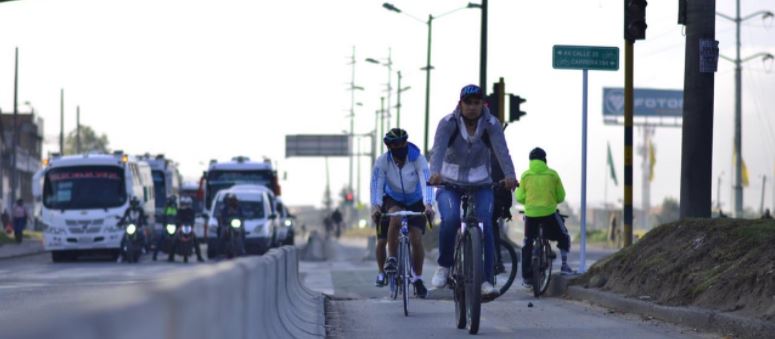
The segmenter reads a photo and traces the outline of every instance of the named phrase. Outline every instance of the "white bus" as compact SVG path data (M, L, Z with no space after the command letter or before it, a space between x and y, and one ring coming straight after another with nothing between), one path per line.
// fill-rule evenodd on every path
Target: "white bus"
M135 196L139 199L148 219L148 226L154 223L154 187L150 168L147 163L132 159L117 151L114 155L98 154L89 154L59 157L49 160L43 172L42 203L40 219L44 229L43 245L44 249L51 252L53 261L58 262L76 259L79 254L97 251L109 252L115 260L118 255L123 231L117 225L120 218L128 207L130 198Z

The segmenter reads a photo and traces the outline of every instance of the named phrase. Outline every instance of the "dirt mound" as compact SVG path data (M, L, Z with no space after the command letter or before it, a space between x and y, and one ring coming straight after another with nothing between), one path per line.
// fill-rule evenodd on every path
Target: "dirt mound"
M697 306L722 311L732 312L769 321L775 321L775 221L770 220L690 219L660 226L647 233L639 242L597 263L573 283L615 292L672 306Z

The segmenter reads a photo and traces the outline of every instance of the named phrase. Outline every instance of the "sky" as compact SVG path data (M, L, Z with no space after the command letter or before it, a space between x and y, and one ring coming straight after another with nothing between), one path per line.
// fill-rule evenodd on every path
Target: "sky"
M0 4L0 92L0 110L12 111L14 48L19 47L19 110L28 111L27 101L45 121L46 151L56 151L59 128L60 88L65 92L65 129L74 129L76 105L81 106L81 122L109 136L111 148L131 153L163 153L180 164L185 178L197 179L210 159L226 160L235 155L272 158L287 178L282 183L288 205L321 205L325 181L325 161L320 158L284 158L284 137L289 134L338 134L349 129L351 54L355 46L355 84L366 89L356 92L355 132L371 132L388 77L387 67L364 62L365 58L386 59L390 49L394 72L403 71L403 85L412 87L402 94L402 125L422 148L425 83L426 25L405 15L384 10L382 1L362 0L320 1L176 0L24 0ZM576 0L518 1L490 0L487 83L504 78L506 91L528 99L522 106L527 115L506 130L507 141L518 173L527 169L529 150L539 145L547 151L549 164L562 175L570 204L577 208L581 197L581 71L551 69L551 48L557 44L619 47L623 60L622 2L610 0ZM437 121L454 109L461 86L479 81L480 10L463 9L433 21L431 100L431 140ZM768 175L765 205L774 206L775 184L775 71L758 59L743 64L743 155L752 181L745 191L745 205L758 210L762 189L762 175ZM589 75L588 201L592 206L621 199L623 170L623 127L602 124L602 87L623 87L624 71L615 72L591 71ZM682 89L685 38L677 21L677 1L650 1L647 10L647 39L635 44L635 87ZM713 198L715 204L719 176L721 203L728 211L731 199L734 73L732 63L720 60L715 82ZM655 133L656 161L651 204L656 205L667 197L679 198L681 128L658 128ZM747 20L742 27L743 57L764 51L775 54L775 32L772 23L756 19ZM420 19L466 6L467 2L448 0L392 0L395 6ZM734 56L734 24L718 17L715 32L723 55ZM330 158L330 185L335 192L348 184L348 158ZM775 0L743 1L742 15L762 9L775 10ZM611 144L620 186L607 179L606 144ZM368 197L369 157L361 158L361 197ZM635 206L640 204L641 176L640 157L635 157ZM717 11L734 15L734 1L718 0ZM635 131L636 148L643 138L640 130Z

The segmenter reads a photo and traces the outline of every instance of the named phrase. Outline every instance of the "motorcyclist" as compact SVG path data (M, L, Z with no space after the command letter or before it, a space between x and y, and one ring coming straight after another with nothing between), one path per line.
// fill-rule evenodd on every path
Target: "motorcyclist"
M193 227L195 222L195 213L193 207L193 201L190 197L184 196L180 198L180 206L177 212L177 220L180 225L189 225ZM191 235L192 237L193 245L197 258L198 262L203 262L204 260L201 254L201 250L199 245L198 239L193 231ZM175 251L175 247L173 244L173 254Z
M235 194L229 193L224 198L224 202L219 211L218 236L220 239L223 233L224 227L229 227L230 220L237 219L244 223L244 214L237 198ZM240 228L241 232L240 237L241 239L239 247L240 247L239 252L242 256L245 252L244 244L245 240L244 228Z
M120 219L118 224L121 228L126 227L130 223L134 223L143 248L145 248L145 241L146 241L144 232L145 230L146 217L144 211L140 206L140 202L138 198L133 196L130 200L129 207L125 210L124 214ZM122 236L121 244L121 248L124 248L126 238Z
M162 245L169 237L166 231L166 225L171 224L178 226L177 219L177 215L178 211L177 204L177 197L173 195L167 198L167 202L162 215L162 226L163 224L161 235L158 239L153 255L152 260L156 261L158 253ZM170 250L169 252L168 259L170 262L174 261L174 251Z

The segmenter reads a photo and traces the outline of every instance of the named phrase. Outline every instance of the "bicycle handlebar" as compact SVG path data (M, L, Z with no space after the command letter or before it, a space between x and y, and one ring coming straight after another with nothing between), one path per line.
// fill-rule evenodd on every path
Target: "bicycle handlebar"
M421 212L405 211L398 211L394 212L391 212L382 214L382 217L389 217L400 216L400 217L407 216L405 217L414 216L425 216L425 213Z

